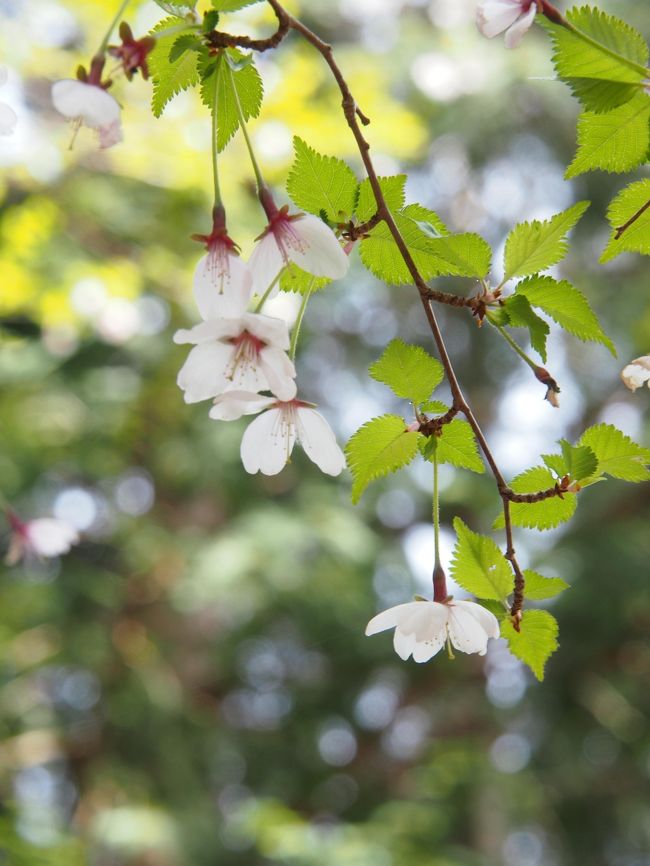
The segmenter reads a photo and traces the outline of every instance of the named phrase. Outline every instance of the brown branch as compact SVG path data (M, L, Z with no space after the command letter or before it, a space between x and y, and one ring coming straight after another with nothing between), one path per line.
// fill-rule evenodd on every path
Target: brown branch
M451 422L460 411L459 407L452 406L446 413L436 418L430 419L427 418L420 423L419 432L423 435L428 437L441 435L443 427Z
M338 85L342 98L342 107L345 118L357 144L377 205L377 214L387 225L419 293L421 302L451 390L456 411L462 413L470 424L497 484L503 507L507 548L505 556L510 562L515 576L513 602L511 609L514 627L518 629L524 598L524 578L516 557L514 546L510 510L509 488L496 462L480 426L464 396L447 350L441 330L431 304L431 290L420 273L392 215L385 200L373 162L369 154L370 146L363 134L359 121L360 116L365 123L368 119L359 112L348 84L333 55L332 46L322 40L299 20L288 14L277 0L268 0L279 20L288 22L288 27L299 33L322 55Z
M650 206L650 199L625 223L615 229L614 239L616 240L620 239L624 232L636 222L645 212Z
M242 35L234 35L219 31L212 31L206 35L206 41L213 49L232 47L237 47L262 52L271 49L277 48L288 33L290 28L290 17L281 6L273 7L274 11L278 20L278 29L272 36L261 39L255 39Z
M556 483L554 487L541 491L533 493L520 494L515 493L510 487L501 492L508 498L510 502L517 503L526 503L530 504L556 497L562 498L566 489L563 490L560 483Z

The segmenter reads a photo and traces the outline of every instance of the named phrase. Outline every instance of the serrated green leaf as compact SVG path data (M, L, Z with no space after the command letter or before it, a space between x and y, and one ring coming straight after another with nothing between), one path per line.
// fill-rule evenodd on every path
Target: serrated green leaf
M170 56L176 43L194 36L194 32L183 18L171 17L159 22L150 33L156 38L156 43L148 57L148 64L153 84L152 103L152 111L156 117L160 117L167 103L181 91L198 84L199 80L198 64L201 53L197 51L184 51L171 63ZM166 35L157 36L158 32Z
M453 523L457 538L450 569L453 578L458 585L482 599L504 601L513 590L513 574L501 551L492 539L471 531L460 518L455 518Z
M216 110L217 124L217 148L222 151L239 127L238 101L245 120L257 117L260 111L263 95L263 87L261 79L251 56L245 54L229 47L219 52L216 58L205 56L200 59L199 66L201 77L201 100L212 111Z
M387 385L399 397L418 404L426 400L440 383L444 376L444 370L441 364L421 347L408 344L399 339L394 339L389 343L381 357L369 369L370 374L374 379Z
M443 426L440 436L434 436L428 437L426 443L422 446L421 451L424 457L432 462L436 458L439 463L446 463L459 468L465 468L480 474L485 472L485 468L480 456L474 434L468 422L460 419L456 419Z
M486 599L481 599L480 605L490 611L497 619L500 623L508 614L508 607L502 602Z
M319 216L323 211L330 223L346 222L350 219L356 202L358 182L351 168L341 159L320 154L297 136L293 140L295 157L287 182L287 192L298 208Z
M389 210L393 214L398 212L404 207L405 199L405 184L408 177L404 174L394 176L382 177L378 178L380 187ZM366 177L359 185L358 201L355 211L355 215L360 223L364 223L371 219L377 212L377 205L370 182Z
M591 170L600 169L609 172L622 172L633 169L644 162L650 145L650 100L645 93L639 93L627 103L605 113L585 112L579 117L577 131L578 145L576 155L566 170L565 177L569 179Z
M546 346L546 340L550 330L549 325L535 313L525 295L514 295L506 299L503 306L508 316L509 324L515 327L528 327L532 347L540 356L545 363L547 359Z
M295 262L291 262L281 273L279 285L282 291L304 294L312 293L321 290L333 281L326 277L317 277L301 269Z
M561 454L550 454L548 455L542 455L543 462L551 471L555 473L559 480L569 473L564 458Z
M586 110L598 113L609 111L631 101L639 92L639 85L627 83L588 78L569 77L561 79L570 87L573 94L582 104Z
M462 276L480 278L485 278L490 271L492 255L491 247L481 236L471 233L465 233L441 237L433 237L430 246L430 252L437 259L436 266L436 276Z
M606 263L623 252L636 252L650 256L650 207L624 231L620 238L615 237L617 228L626 224L650 199L650 179L646 178L631 184L624 189L613 199L608 209L608 219L612 229L611 237L600 259L600 263Z
M169 54L169 60L172 64L179 60L186 51L201 51L203 48L203 44L199 38L193 33L188 33L178 37L173 44Z
M406 431L406 424L402 418L392 415L385 415L368 421L353 435L346 447L346 457L353 476L352 501L356 504L370 482L393 472L411 462L417 452L419 433Z
M544 600L555 596L559 594L570 586L565 581L557 577L548 578L528 569L523 572L525 583L525 596L527 600Z
M445 414L450 408L443 402L434 400L432 401L426 401L420 404L419 408L421 412L436 415Z
M158 6L171 15L173 15L181 17L193 11L193 10L196 5L196 0L154 0Z
M512 654L530 667L537 679L541 681L544 677L544 670L547 660L558 647L558 637L559 629L556 619L546 610L527 610L523 612L519 633L514 628L510 619L505 619L501 626L501 636L506 639Z
M212 5L217 11L226 12L236 11L245 7L253 5L262 1L260 0L211 0Z
M570 519L574 514L577 503L575 493L565 493L561 499L557 496L533 503L511 503L510 509L512 525L543 530L549 530ZM523 494L541 492L555 486L556 479L550 470L542 465L525 471L513 479L510 485L514 492ZM494 522L494 529L503 529L505 524L502 512Z
M422 277L426 280L438 274L440 261L432 250L432 244L437 243L422 230L418 222L427 221L443 234L447 229L435 213L417 204L411 204L394 215L395 222L410 253ZM382 222L371 230L370 235L362 240L360 246L360 255L363 263L373 274L383 281L397 285L413 283L413 279L386 223Z
M632 482L640 482L650 479L650 472L647 467L650 463L650 450L638 445L629 437L612 425L604 424L599 424L589 428L581 437L578 444L590 447L598 459L598 473L605 473L614 478Z
M577 223L589 206L590 202L582 201L544 221L525 222L515 226L506 238L504 261L505 274L504 281L516 276L529 276L544 270L558 263L566 254L568 248L565 236Z
M588 479L594 475L598 468L598 460L593 450L589 447L585 445L579 446L573 446L566 440L562 439L559 443L562 449L563 460L566 467L566 472L573 481L579 482Z
M557 281L548 276L534 276L519 283L516 288L516 294L525 296L532 306L539 308L546 313L561 327L569 333L584 341L598 342L606 346L615 357L616 350L612 342L603 331L585 296L566 280Z

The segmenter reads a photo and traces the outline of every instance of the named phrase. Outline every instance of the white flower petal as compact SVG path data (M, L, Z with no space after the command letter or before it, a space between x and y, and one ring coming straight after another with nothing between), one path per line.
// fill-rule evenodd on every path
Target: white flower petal
M345 467L346 463L344 455L338 444L331 428L322 415L312 409L304 407L299 407L296 411L297 416L298 438L306 454L324 473L334 476L339 475Z
M15 130L18 118L14 110L10 106L3 102L0 102L0 135L11 135Z
M462 608L475 618L487 634L489 638L498 638L500 635L500 630L497 618L491 612L481 605L470 601L461 600L453 602L453 607L458 608Z
M26 527L28 543L33 551L40 556L51 557L68 552L73 544L79 541L78 533L73 527L64 521L52 518L41 518L29 522Z
M415 601L402 604L392 607L379 613L368 622L365 632L366 636L370 636L385 630L396 627L402 621L417 607L421 606L424 602Z
M236 337L241 334L244 329L241 319L215 319L202 322L190 329L180 329L175 332L173 339L176 344L191 344L196 345L225 338L229 338Z
M633 391L647 383L650 389L650 355L646 355L634 360L622 370L621 377L626 387Z
M267 346L260 351L259 363L268 384L268 389L281 400L286 402L294 399L297 391L295 380L296 371L294 365L285 352L280 349L271 346Z
M284 410L273 408L262 414L249 425L243 436L240 451L243 464L246 471L253 474L259 471L266 475L275 475L282 471L290 456L296 437L295 426L287 421Z
M261 296L266 293L270 285L274 282L285 265L282 253L271 231L257 242L249 260L249 265L252 275L252 294ZM269 298L273 297L278 293L279 289L277 285L270 294Z
M393 638L393 645L396 652L402 660L407 660L416 646L416 639L415 634L405 634L398 628L396 628Z
M284 350L288 350L290 346L290 342L287 323L283 320L278 318L256 313L248 313L243 315L241 320L244 328L259 339L266 343L277 347Z
M453 603L449 605L450 611L448 626L449 635L454 648L466 653L477 653L482 655L486 653L488 634L476 618L464 608Z
M292 226L302 242L301 249L293 248L289 250L290 257L302 268L312 274L333 279L339 279L347 273L349 266L349 259L332 230L320 219L309 214L303 214L300 218L292 221Z
M229 421L236 420L246 415L255 414L271 406L277 402L275 397L265 397L258 394L233 390L219 396L215 399L213 408L209 411L209 417L215 420L222 420Z
M250 301L252 290L252 275L248 264L240 257L230 253L225 253L215 262L208 253L200 259L196 266L193 279L194 296L202 318L207 320L221 317L232 318L240 318L244 313Z
M437 654L444 645L447 637L446 628L439 631L428 639L424 641L418 641L414 647L412 655L415 662L419 663L423 663L430 660L433 656Z
M490 39L503 32L515 22L523 12L522 4L517 0L486 0L477 8L477 25L482 34Z
M537 10L536 3L533 3L527 12L521 15L517 21L506 31L505 38L505 46L510 49L515 48L519 45L526 32L530 29L534 20Z
M223 373L233 355L233 347L217 342L212 342L201 344L192 349L185 363L179 372L177 379L177 384L184 392L185 403L193 403L202 401L216 396L224 390L223 383Z
M64 116L71 119L81 118L86 126L93 128L107 126L120 119L120 107L116 100L102 88L74 79L65 79L52 84L52 98L55 109Z
M100 148L102 149L106 149L122 141L123 139L121 124L119 120L115 120L108 124L101 125L96 128L99 136Z

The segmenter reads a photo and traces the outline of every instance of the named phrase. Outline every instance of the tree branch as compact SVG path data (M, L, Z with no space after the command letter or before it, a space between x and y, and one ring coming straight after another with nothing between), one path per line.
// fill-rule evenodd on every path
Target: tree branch
M645 212L650 206L650 199L625 223L615 229L614 239L617 240L623 235L625 231L633 225Z
M273 6L274 11L278 20L278 29L272 36L261 39L256 39L246 36L233 35L219 31L213 31L205 35L206 41L213 48L239 47L261 52L271 49L277 48L288 33L290 28L290 17L282 7L278 5L277 8Z

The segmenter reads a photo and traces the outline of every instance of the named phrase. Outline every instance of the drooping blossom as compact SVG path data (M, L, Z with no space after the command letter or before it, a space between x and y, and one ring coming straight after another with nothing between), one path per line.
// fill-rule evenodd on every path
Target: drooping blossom
M465 653L485 654L488 638L498 638L500 633L497 618L481 605L468 601L459 601L449 598L445 602L427 601L416 601L395 606L380 613L371 619L366 628L365 635L372 635L394 627L394 649L403 661L412 656L417 663L426 662L436 655L449 639L454 648Z
M235 420L245 415L261 413L247 428L242 440L240 453L245 470L252 474L260 472L266 475L277 475L290 460L295 441L300 443L308 457L325 473L334 476L339 475L345 467L345 458L327 421L315 410L314 405L297 399L282 401L242 391L231 391L216 399L209 416L215 420Z
M253 290L255 294L262 294L266 292L285 266L293 262L307 272L316 276L338 279L346 275L349 265L349 259L332 230L319 218L309 214L301 213L290 214L288 206L277 209L268 190L261 190L260 197L269 221L267 226L259 237L249 261L253 276ZM269 297L278 291L276 287Z
M630 390L634 391L645 384L650 388L650 355L645 355L634 360L624 368L621 374L622 381Z
M128 80L132 79L135 73L139 70L143 79L147 80L149 76L147 57L156 44L156 38L147 36L140 39L135 39L130 27L126 22L121 22L119 29L119 36L122 41L120 46L110 46L108 51L110 55L119 59L123 70Z
M494 37L505 31L505 44L507 48L514 48L518 46L525 34L531 27L538 9L536 0L482 0L477 9L477 24L482 34L490 38Z
M13 512L8 512L7 517L12 530L12 534L9 549L5 560L8 565L14 565L25 557L48 558L55 557L68 552L72 545L79 543L79 535L75 528L65 521L54 518L39 518L24 522L19 519Z
M220 395L229 390L241 390L251 392L270 391L280 399L289 400L295 396L295 366L286 353L290 344L287 324L283 320L256 313L244 313L237 319L213 319L203 322L189 330L178 330L174 336L175 343L195 345L178 375L177 383L184 392L184 398L187 403L199 402Z
M0 101L0 135L7 136L13 134L17 123L17 116L14 110L6 103ZM6 66L0 66L0 88L8 81L8 72Z
M110 147L123 140L120 119L120 107L117 101L102 87L97 84L75 79L64 79L54 83L52 87L52 99L55 109L61 114L72 121L77 130L82 124L96 131L98 135L101 149Z
M195 269L193 282L194 296L202 318L208 320L221 317L236 318L242 315L251 299L253 278L248 264L239 256L236 243L228 236L225 221L225 213L222 207L216 207L213 213L213 229L209 235L193 234L193 239L205 244L208 253L199 260Z

